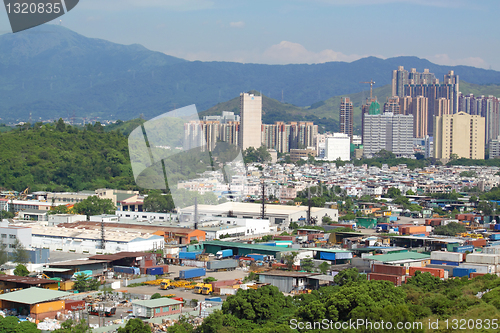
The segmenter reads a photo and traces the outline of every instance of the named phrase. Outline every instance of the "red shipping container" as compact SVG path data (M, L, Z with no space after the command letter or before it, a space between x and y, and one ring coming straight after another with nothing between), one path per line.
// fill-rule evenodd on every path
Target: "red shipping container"
M485 273L481 273L473 272L471 273L470 274L470 279L472 279L479 276L483 276L487 274Z
M376 280L383 280L392 282L396 286L401 286L402 282L402 276L384 274L378 273L368 273L368 279L369 281Z
M66 300L65 303L65 310L69 310L74 311L81 310L85 309L85 301L83 300Z
M372 271L373 273L377 273L395 275L401 276L406 275L406 268L402 266L385 265L379 264L374 264L372 267Z
M209 283L211 284L213 288L220 287L218 288L225 286L231 286L236 284L240 281L238 280L224 280L220 281L216 281Z
M444 270L442 269L433 268L421 267L410 267L409 270L409 274L410 276L414 276L416 271L424 272L428 272L435 277L442 278L444 278Z
M283 241L292 241L296 238L293 236L275 236L273 237L278 238Z
M486 246L487 242L485 239L476 239L478 240L474 240L469 243L475 247L482 247Z
M183 302L184 301L182 297L174 297L171 299Z

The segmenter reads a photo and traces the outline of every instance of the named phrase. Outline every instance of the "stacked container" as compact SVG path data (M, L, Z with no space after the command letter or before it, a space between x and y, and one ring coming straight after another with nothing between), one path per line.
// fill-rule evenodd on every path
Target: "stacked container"
M436 265L443 265L458 266L462 261L463 263L463 253L456 252L438 251L432 251L431 254L431 264Z

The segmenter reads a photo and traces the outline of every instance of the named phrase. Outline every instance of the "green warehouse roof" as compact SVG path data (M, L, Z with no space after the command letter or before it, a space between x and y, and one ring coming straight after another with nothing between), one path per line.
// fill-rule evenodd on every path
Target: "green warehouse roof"
M376 261L385 262L401 261L410 260L423 260L430 259L430 255L414 252L402 252L400 253L393 253L382 255L376 255L368 257L367 259L372 259Z
M175 305L179 304L183 304L183 302L181 301L175 300L168 298L157 298L159 299L141 300L134 301L131 303L135 304L149 308L153 308L167 306Z
M15 303L28 304L30 305L49 301L58 299L65 296L71 295L71 293L40 288L33 287L25 289L4 294L0 295L0 300L13 302Z
M284 252L292 250L294 249L289 248L285 248L273 246L264 245L252 244L248 244L232 242L216 241L206 241L202 243L205 245L203 246L209 245L218 246L229 247L242 248L251 249L257 251L259 250L264 251Z

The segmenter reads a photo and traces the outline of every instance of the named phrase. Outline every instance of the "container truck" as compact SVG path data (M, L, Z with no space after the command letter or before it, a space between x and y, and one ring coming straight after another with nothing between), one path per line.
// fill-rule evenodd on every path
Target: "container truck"
M238 261L234 259L225 259L227 260L213 261L208 261L207 264L207 269L212 270L223 270L221 269L233 270L238 267Z
M212 285L210 284L204 284L203 289L202 287L202 292L200 292L204 295L208 295L212 294L213 290Z
M265 257L265 255L259 254L248 254L247 257L252 258L256 261L264 261Z
M182 279L190 279L204 276L206 275L206 271L205 268L193 268L195 269L181 270L179 273L179 278Z
M219 260L224 258L228 258L233 256L233 250L229 249L225 249L227 250L222 250L217 252L216 255L216 259L220 259Z
M163 267L148 267L146 271L147 275L163 275Z

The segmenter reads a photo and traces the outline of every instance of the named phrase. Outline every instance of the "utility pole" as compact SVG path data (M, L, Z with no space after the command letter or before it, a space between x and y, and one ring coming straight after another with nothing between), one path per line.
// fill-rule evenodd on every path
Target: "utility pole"
M309 225L313 224L311 222L311 199L310 188L308 191L308 203L307 220L307 224Z
M105 231L104 220L102 220L101 223L101 249L105 250Z

